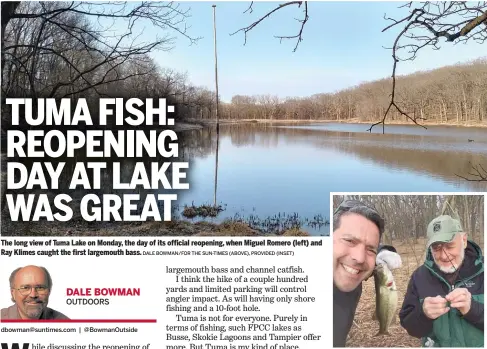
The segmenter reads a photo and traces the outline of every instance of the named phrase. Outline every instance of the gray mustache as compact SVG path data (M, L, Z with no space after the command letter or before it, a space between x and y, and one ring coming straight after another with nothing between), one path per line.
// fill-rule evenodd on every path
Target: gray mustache
M40 300L36 299L28 299L23 302L25 303L29 303L34 302L38 304L43 304L44 302Z

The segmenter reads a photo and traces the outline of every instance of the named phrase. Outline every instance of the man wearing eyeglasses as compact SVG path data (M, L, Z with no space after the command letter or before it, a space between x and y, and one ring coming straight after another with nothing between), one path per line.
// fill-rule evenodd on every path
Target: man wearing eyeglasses
M427 254L425 262L412 274L399 316L402 325L410 335L422 339L423 345L428 346L455 347L484 347L484 307L483 303L484 291L483 258L481 248L475 243L467 238L467 234L463 230L459 220L447 215L442 215L432 220L429 224L427 230Z
M15 304L7 308L1 309L1 319L8 319L39 320L62 319L68 319L65 315L57 311L47 307L50 293L52 286L52 280L50 275L46 268L35 266L26 266L13 271L9 279L12 300Z
M344 347L354 319L356 309L362 293L362 282L371 276L380 257L389 254L388 261L384 260L385 263L397 263L400 258L393 246L379 245L384 229L384 221L376 209L356 200L346 200L334 211L333 224L333 277L334 281L333 298L333 310L334 314L333 323L334 336L333 337L334 347Z

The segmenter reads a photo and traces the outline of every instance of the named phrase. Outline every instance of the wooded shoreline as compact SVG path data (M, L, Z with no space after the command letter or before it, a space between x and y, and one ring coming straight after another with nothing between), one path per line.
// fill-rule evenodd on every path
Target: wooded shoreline
M218 123L223 124L261 123L269 124L273 123L278 124L319 124L317 123L326 124L332 123L345 124L358 124L371 125L381 120L371 121L365 121L357 119L343 120L339 121L335 120L303 120L295 119L291 120L269 119L220 119ZM430 126L466 127L476 127L487 128L487 120L465 123L441 123L435 120L430 121L426 120L427 121L418 122L419 125ZM185 119L184 122L188 128L191 125L196 125L207 126L216 124L216 119ZM400 125L405 125L421 127L409 121L390 120L392 121L385 120L385 126ZM382 125L378 125L373 128L382 127Z

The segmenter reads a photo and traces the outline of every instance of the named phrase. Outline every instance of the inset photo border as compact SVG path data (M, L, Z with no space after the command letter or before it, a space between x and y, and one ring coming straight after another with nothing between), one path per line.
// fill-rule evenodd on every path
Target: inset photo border
M464 347L484 347L483 327L484 317L483 297L484 293L483 258L486 215L486 193L330 193L331 234L333 239L333 347L412 347L433 346Z

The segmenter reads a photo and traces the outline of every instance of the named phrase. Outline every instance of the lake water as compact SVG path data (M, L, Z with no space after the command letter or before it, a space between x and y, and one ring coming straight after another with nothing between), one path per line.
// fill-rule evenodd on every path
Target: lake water
M280 124L225 124L220 126L219 158L217 192L217 202L225 206L225 210L212 222L237 216L247 218L256 216L261 220L269 217L298 215L303 221L302 229L316 235L328 235L330 226L312 227L305 222L314 221L317 216L330 220L330 192L358 191L363 192L445 192L486 191L487 183L469 182L457 176L467 176L472 164L482 164L487 168L487 129L435 126L425 130L417 126L386 126L386 134L382 134L382 127L375 126L372 133L367 132L368 124L353 124L324 123L291 126ZM189 132L188 151L190 155L190 190L180 194L180 204L213 204L214 186L216 138L215 127Z
M316 235L329 235L329 225L323 223L330 219L330 192L446 192L487 191L487 182L471 182L461 179L458 175L466 176L472 169L470 164L483 165L487 170L487 129L477 128L439 127L429 127L425 130L417 126L387 126L385 135L380 127L375 127L372 134L367 132L368 124L344 124L326 123L301 125L248 123L244 124L221 124L220 131L218 161L217 203L222 205L224 209L218 216L207 220L218 223L227 218L242 219L255 227L267 229L280 225L288 228L299 224L301 229ZM215 126L184 132L180 140L183 157L190 163L188 180L191 186L189 191L179 191L179 201L174 207L174 215L180 217L184 206L213 204L214 190L216 143ZM58 192L72 195L75 207L86 191L80 190L73 192L68 189L76 162L84 159L59 159L66 162ZM96 194L123 194L111 188L113 174L106 173L102 178L102 188L91 191ZM131 180L136 160L124 158L121 170L122 183L127 183ZM153 191L136 188L135 192L141 195L140 207L145 201L143 196ZM4 160L2 171L6 168Z

